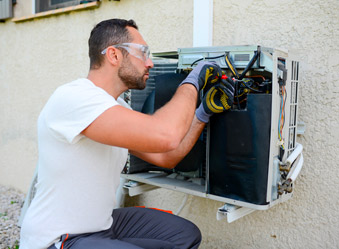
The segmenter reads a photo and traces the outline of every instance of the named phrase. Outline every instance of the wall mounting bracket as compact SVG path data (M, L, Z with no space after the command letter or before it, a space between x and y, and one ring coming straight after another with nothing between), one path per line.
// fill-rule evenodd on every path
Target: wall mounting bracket
M243 217L244 216L253 212L256 211L256 210L244 207L237 206L230 204L225 203L222 207L221 206L218 210L216 214L216 218L218 221L221 220L225 218L227 218L227 222L230 223Z

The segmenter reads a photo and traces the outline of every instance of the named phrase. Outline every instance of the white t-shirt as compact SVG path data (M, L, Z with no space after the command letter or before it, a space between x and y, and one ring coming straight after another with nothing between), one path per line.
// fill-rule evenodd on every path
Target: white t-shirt
M104 90L95 86L89 79L79 79L58 88L50 98L40 114L38 121L38 138L39 152L37 192L26 214L22 225L20 243L20 249L44 249L59 240L62 234L74 234L101 231L109 228L112 224L113 220L111 216L115 202L116 190L119 184L121 171L125 165L128 153L127 149L110 146L98 143L80 134L84 129L106 110L119 104L129 108L127 104L121 99L116 100Z

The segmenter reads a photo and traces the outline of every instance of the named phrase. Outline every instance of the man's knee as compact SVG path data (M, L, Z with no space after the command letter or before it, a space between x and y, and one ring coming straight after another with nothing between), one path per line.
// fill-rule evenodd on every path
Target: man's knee
M184 226L183 227L185 231L184 233L186 234L187 238L190 238L192 242L192 246L194 244L200 244L202 237L200 229L193 223L187 220L185 220L187 224Z

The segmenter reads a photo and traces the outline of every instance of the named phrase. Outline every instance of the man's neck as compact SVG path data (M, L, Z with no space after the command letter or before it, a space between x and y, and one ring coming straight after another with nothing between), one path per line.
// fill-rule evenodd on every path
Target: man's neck
M87 78L97 86L105 90L105 91L116 99L125 91L127 90L127 88L124 84L119 78L117 73L108 73L104 70L100 69L96 69L94 70L90 70L88 75Z

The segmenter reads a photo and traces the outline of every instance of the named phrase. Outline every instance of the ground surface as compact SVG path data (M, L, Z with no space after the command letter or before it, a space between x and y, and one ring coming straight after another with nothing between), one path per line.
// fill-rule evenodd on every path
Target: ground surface
M0 249L14 249L18 248L19 241L20 229L17 225L18 221L20 215L21 207L24 201L24 194L14 189L4 186L0 186Z

